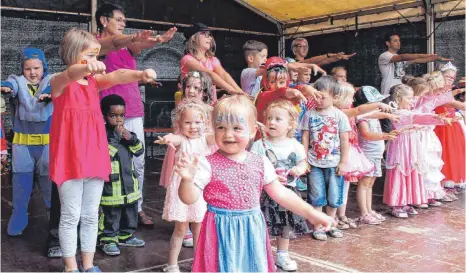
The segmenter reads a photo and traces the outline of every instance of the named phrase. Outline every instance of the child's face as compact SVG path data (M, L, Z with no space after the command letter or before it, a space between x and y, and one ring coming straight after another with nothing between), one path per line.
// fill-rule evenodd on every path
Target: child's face
M32 84L35 85L39 84L43 76L44 72L42 61L38 59L27 59L23 64L23 74L28 81Z
M311 79L311 72L309 71L305 71L307 72L299 73L298 76L298 82L303 83L309 83Z
M248 145L251 139L255 138L256 130L256 125L248 119L247 115L230 116L226 116L221 113L216 117L215 126L215 139L218 146L221 151L227 154L231 155L240 153L244 151Z
M199 47L207 51L208 50L210 50L212 46L212 42L213 38L211 32L207 31L202 31L204 32L198 32L199 36Z
M400 98L400 99L398 102L399 109L404 109L408 110L412 109L413 104L414 100L413 102L414 97L412 92L409 92L408 94Z
M334 77L338 82L345 82L346 84L347 80L347 74L346 70L340 69L339 69L335 72Z
M268 134L272 137L286 137L289 131L292 129L290 116L287 110L277 107L268 110L266 117L266 126L268 130Z
M316 103L316 108L319 109L325 109L331 106L333 106L334 101L334 97L333 96L329 91L325 90L326 91L321 91L322 98L319 98L315 99Z
M111 105L108 113L105 115L105 119L107 126L116 127L119 125L123 125L125 120L125 115L126 111L125 110L125 106L121 105Z
M192 98L200 100L202 100L203 92L202 86L200 78L196 78L192 77L188 79L186 83L186 87L184 91L184 97L187 98Z
M251 66L255 68L259 68L262 65L267 61L268 52L266 48L261 51L248 56L248 62Z
M452 70L448 70L442 73L445 83L445 89L446 87L449 91L451 89L456 79L456 72Z
M205 127L205 123L200 112L194 109L186 109L182 114L180 121L180 125L181 133L185 136L189 138L196 138L200 136L204 131Z
M280 88L286 87L287 78L285 73L282 73L278 74L278 79L277 76L277 72L271 72L268 76L268 86L269 90L274 90Z
M290 77L290 81L293 82L297 82L298 80L298 72L292 71L290 69L289 73Z
M101 47L100 44L91 43L88 48L80 52L80 58L78 62L78 64L93 62L97 61L97 58L99 55Z

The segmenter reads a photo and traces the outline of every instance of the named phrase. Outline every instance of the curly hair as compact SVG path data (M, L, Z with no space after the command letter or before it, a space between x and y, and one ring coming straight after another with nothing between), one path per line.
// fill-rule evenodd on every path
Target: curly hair
M209 75L204 72L192 71L187 73L181 82L182 84L182 97L186 96L185 95L185 91L188 81L192 78L196 78L200 79L202 92L203 92L203 101L209 105L212 101L213 94L212 81Z
M298 125L298 118L299 114L295 106L293 106L291 102L286 100L277 100L269 104L264 112L264 120L267 120L267 115L270 110L275 108L279 108L283 109L288 112L288 113L290 120L290 124L292 128L288 131L287 136L288 137L293 137L295 132Z
M206 128L210 128L210 124L212 109L212 107L201 101L194 99L183 99L176 107L174 112L175 114L174 125L174 129L175 133L180 134L181 130L180 122L184 112L189 109L192 109L197 111L206 125Z

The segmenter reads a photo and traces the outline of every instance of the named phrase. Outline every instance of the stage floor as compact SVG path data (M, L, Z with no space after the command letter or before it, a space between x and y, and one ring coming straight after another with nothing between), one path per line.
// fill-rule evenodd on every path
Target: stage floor
M405 219L397 219L388 215L388 207L382 204L382 184L379 180L376 185L374 200L374 208L383 212L389 218L382 225L374 226L365 225L355 229L344 231L344 237L340 239L330 239L325 242L316 241L309 236L302 236L291 242L290 254L298 263L300 272L320 271L331 272L335 271L350 272L360 271L365 272L385 271L406 272L465 272L465 193L460 193L458 201L447 203L442 207L423 210L419 209L419 215ZM156 223L153 229L139 228L136 235L145 240L147 245L143 248L121 248L121 255L116 257L105 256L99 249L96 254L95 262L104 272L151 271L161 271L166 264L173 225L161 219L165 193L165 189L159 186L159 172L161 161L156 159L147 161L144 210L153 217ZM11 209L11 183L2 180L1 251L1 270L10 272L19 271L25 272L64 271L61 259L48 259L46 255L47 221L46 212L42 204L40 194L35 191L29 207L30 224L21 237L11 238L6 233L6 228ZM192 249L183 248L179 257L181 269L188 272L191 268L193 253ZM348 216L357 217L357 208L354 185L350 190Z

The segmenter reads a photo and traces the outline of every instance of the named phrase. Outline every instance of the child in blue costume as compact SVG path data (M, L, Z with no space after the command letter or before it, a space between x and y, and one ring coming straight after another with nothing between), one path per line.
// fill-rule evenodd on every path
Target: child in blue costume
M13 125L14 136L12 143L12 158L13 210L8 225L7 233L11 236L21 235L28 223L28 205L33 186L34 170L37 174L39 186L48 210L50 206L51 190L51 183L48 172L49 168L49 132L53 106L50 102L50 89L49 82L51 77L48 73L48 68L44 53L36 48L25 48L21 54L21 62L22 76L11 75L6 81L1 82L1 93L11 93L15 106Z

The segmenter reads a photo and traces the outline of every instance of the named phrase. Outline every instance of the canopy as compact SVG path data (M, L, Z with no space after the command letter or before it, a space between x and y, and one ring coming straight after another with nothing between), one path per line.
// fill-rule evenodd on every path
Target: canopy
M420 21L425 19L425 15L433 10L436 14L436 18L451 16L464 15L465 5L465 0L401 0L397 1L379 0L264 0L238 0L235 1L243 5L282 26L284 35L296 37L316 35L333 32L351 29L372 27L400 23Z

